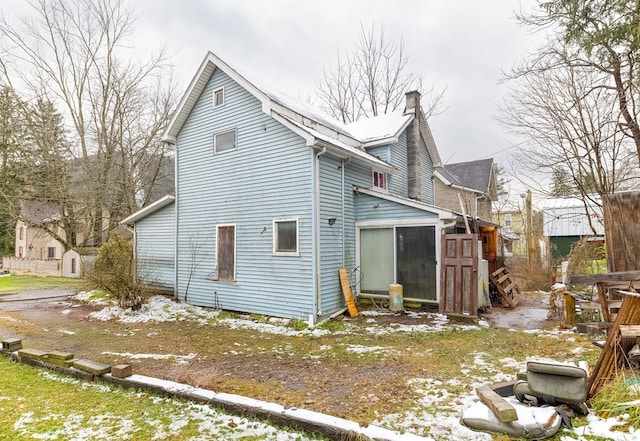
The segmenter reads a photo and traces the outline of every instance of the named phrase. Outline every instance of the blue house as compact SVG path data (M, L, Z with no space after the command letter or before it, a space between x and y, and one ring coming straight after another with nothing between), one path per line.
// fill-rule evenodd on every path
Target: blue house
M434 169L442 164L421 106L419 92L406 93L406 110L344 125L302 102L275 91L248 74L234 68L212 53L208 53L190 84L162 138L176 147L176 193L122 221L135 224L139 273L174 291L176 298L197 305L307 320L312 324L342 311L345 305L337 270L345 267L356 295L387 298L390 283L403 284L405 299L426 303L439 301L441 236L446 232L455 232L460 215L434 206ZM167 252L174 258L168 266Z

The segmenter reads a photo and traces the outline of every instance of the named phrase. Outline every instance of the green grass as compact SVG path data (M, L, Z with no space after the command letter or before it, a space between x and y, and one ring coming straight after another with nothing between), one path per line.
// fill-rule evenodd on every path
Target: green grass
M44 289L63 288L80 289L84 287L86 283L84 280L50 276L46 277L42 277L27 275L9 275L7 276L0 277L0 294L16 292L34 289Z
M280 430L271 425L221 413L209 407L181 400L162 398L146 392L127 390L98 383L88 383L56 374L46 370L14 363L0 356L0 375L2 382L0 393L0 440L53 439L124 439L147 440L155 439L180 440L193 438L259 440L279 439L276 432ZM306 435L291 433L289 440L314 439Z

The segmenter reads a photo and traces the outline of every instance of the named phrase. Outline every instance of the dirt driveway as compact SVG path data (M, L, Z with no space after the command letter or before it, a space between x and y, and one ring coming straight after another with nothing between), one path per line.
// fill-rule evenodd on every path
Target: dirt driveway
M437 326L443 317L431 314L362 315L354 319L343 318L327 325L329 331L316 334L307 333L276 335L247 328L235 328L232 320L206 324L180 319L165 322L123 323L115 320L103 321L89 318L90 313L103 309L104 305L87 304L73 299L70 292L51 290L0 296L0 338L21 338L26 347L73 352L76 358L87 358L111 364L130 363L136 373L169 379L207 388L319 411L368 424L380 416L398 412L417 400L420 395L408 384L412 378L431 378L444 382L456 376L466 377L464 362L474 364L471 353L481 352L496 360L514 353L513 347L522 347L539 355L563 359L569 350L561 344L554 345L530 335L493 331L492 327L527 329L555 328L558 323L546 321L548 298L542 295L531 295L515 309L493 308L481 317L491 325L464 332L443 332L436 338L428 330ZM261 319L244 317L249 322ZM409 331L401 327L411 325Z

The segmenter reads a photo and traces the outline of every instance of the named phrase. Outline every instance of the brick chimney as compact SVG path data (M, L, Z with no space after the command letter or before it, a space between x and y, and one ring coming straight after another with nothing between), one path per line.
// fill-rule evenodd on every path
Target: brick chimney
M420 158L419 154L420 138L420 127L421 109L420 100L421 94L417 91L411 91L406 93L406 105L404 114L410 114L414 115L414 119L407 128L407 155L408 177L408 197L417 200L421 200L420 188L421 181Z

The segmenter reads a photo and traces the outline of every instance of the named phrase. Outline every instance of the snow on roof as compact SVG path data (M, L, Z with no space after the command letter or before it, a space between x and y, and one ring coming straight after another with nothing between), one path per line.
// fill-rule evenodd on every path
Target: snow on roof
M163 140L175 143L175 138L188 117L198 98L216 69L221 69L242 87L258 98L262 103L263 111L268 114L282 116L289 123L295 122L296 128L326 143L330 143L349 157L354 157L380 163L380 166L393 169L390 165L364 152L365 144L388 141L399 134L411 120L412 116L395 113L367 119L347 126L306 102L288 95L255 75L233 67L209 51L191 82L163 136Z
M400 132L408 125L413 118L412 114L403 114L403 112L394 112L369 118L364 118L355 122L351 123L346 126L346 130L358 139L364 143L384 139L393 138L399 136Z

